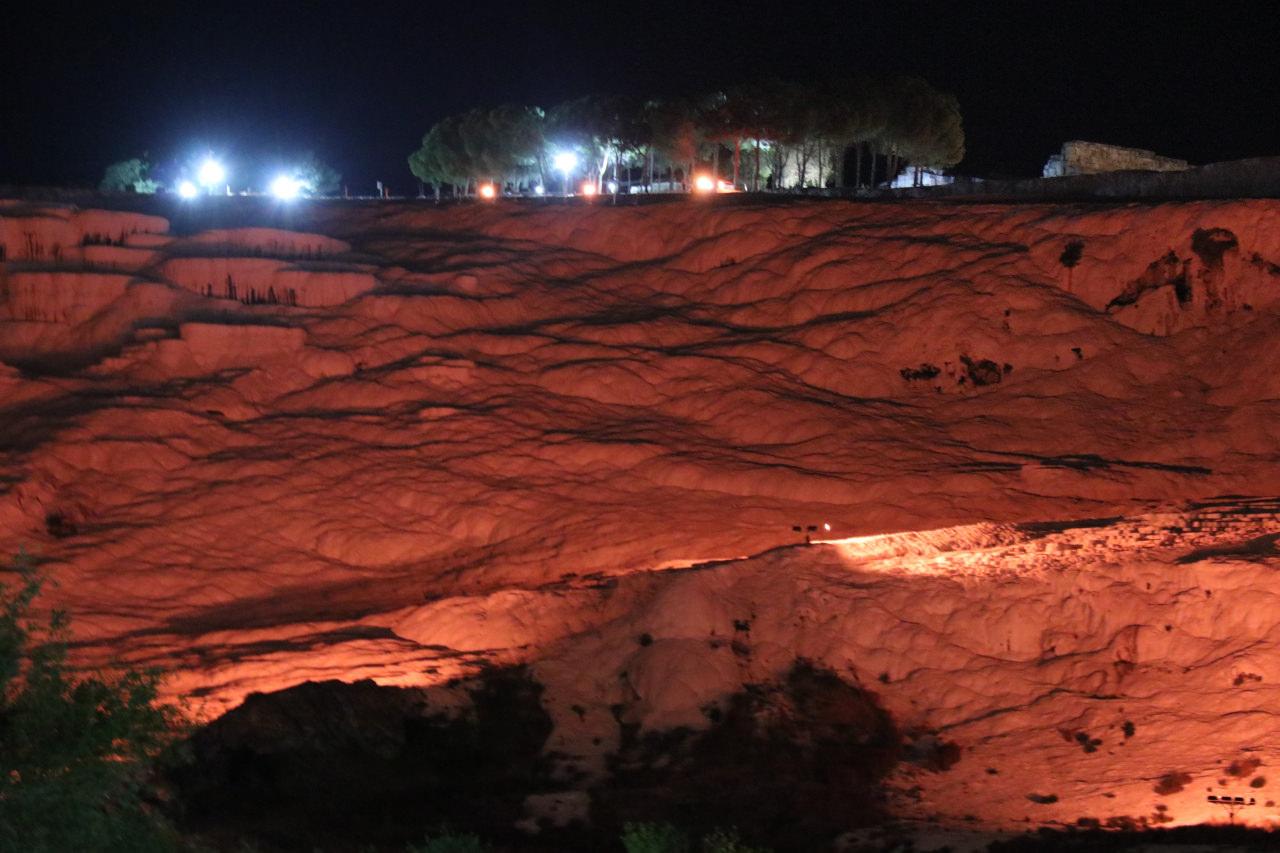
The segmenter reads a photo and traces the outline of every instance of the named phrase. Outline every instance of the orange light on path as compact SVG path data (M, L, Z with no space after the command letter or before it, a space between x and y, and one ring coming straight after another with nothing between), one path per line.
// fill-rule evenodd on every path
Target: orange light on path
M581 189L581 193L583 196L590 197L595 196L597 192L597 188L594 182L588 181L582 184Z
M495 199L496 193L496 188L491 184L485 184L480 186L479 191L481 197L487 200Z
M712 192L716 190L716 183L709 175L697 175L694 180L694 187L697 192Z

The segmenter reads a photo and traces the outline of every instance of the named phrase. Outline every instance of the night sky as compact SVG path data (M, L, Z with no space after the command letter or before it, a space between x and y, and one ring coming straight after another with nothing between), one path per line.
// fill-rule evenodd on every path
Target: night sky
M32 3L22 18L9 6L0 36L0 184L96 184L106 163L147 152L155 162L178 160L212 148L234 163L265 163L308 148L340 170L354 187L380 178L406 192L412 182L404 160L436 118L471 106L523 101L544 105L592 91L630 94L697 93L749 79L776 76L805 80L846 73L918 73L961 100L969 154L958 171L981 175L1033 175L1064 140L1076 138L1150 148L1197 163L1280 153L1280 16L1269 3L889 2L673 3L649 0L614 3L367 2L259 3Z

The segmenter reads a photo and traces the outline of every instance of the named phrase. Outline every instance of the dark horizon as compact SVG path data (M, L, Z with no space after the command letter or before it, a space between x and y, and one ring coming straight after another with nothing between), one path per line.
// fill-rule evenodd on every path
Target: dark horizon
M514 102L547 105L592 91L634 95L693 94L772 75L802 81L852 74L917 74L960 99L968 152L957 173L1030 177L1066 140L1081 139L1149 149L1196 163L1280 154L1272 93L1280 80L1272 54L1280 39L1280 16L1255 5L1079 3L949 3L705 4L693 9L656 0L646 4L577 7L551 2L512 11L503 4L377 3L361 9L337 3L210 3L157 15L78 3L48 3L24 19L12 18L0 64L0 184L96 185L106 164L147 152L157 164L215 150L232 162L264 164L312 149L357 188L381 179L403 193L415 185L404 160L434 121L472 106Z

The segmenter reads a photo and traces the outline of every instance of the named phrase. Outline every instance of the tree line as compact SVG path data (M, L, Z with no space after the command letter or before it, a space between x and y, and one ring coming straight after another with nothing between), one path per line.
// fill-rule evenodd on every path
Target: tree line
M113 163L107 166L98 189L103 193L122 193L153 194L164 189L176 189L177 183L185 176L194 176L197 167L195 163L180 164L173 161L155 168L144 152L145 155ZM331 196L339 194L342 189L341 174L322 161L312 151L306 151L292 158L292 165L278 172L295 178L301 186L301 194L311 196ZM260 169L248 170L261 180L257 189L266 191L270 177ZM249 181L242 181L241 186L249 186Z
M807 187L874 186L878 180L891 180L905 168L942 169L956 165L964 156L964 137L958 101L918 77L848 79L815 85L778 81L741 85L695 98L646 99L594 95L577 98L547 109L519 104L475 109L440 120L424 135L421 146L407 157L412 173L440 197L445 190L458 197L469 195L488 182L509 191L558 190L570 177L555 170L555 154L572 150L578 157L577 173L602 192L608 182L623 193L635 185L689 190L694 175L705 173L747 190L789 190Z

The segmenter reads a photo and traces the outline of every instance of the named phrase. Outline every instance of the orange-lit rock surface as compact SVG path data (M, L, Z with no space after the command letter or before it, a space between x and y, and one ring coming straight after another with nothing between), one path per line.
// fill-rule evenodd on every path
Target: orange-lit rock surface
M0 554L25 549L45 560L56 585L45 598L72 611L82 661L152 663L172 671L167 688L207 716L258 692L322 678L433 686L491 663L530 662L556 726L548 746L586 774L599 774L619 731L611 705L645 729L705 724L708 709L745 684L778 676L799 656L827 665L875 693L916 743L955 742L962 758L944 773L905 763L893 782L898 813L992 826L1124 816L1182 823L1218 817L1207 793L1256 796L1248 821L1280 820L1270 792L1280 785L1279 603L1275 596L1280 388L1280 204L1262 201L1083 207L818 203L716 206L683 201L639 207L332 205L200 220L3 203L0 225Z

